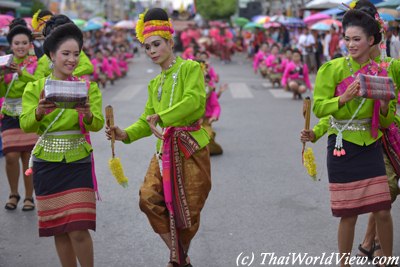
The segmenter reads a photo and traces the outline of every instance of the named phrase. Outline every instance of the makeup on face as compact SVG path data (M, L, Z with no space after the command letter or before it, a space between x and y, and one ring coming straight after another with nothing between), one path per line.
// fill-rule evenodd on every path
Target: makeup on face
M15 56L18 58L22 58L26 56L29 52L30 45L30 41L28 36L24 34L17 34L12 38L11 49L13 52L14 56Z
M79 56L80 52L78 44L75 39L68 39L62 43L54 54L52 54L52 58L54 66L54 70L53 73L57 78L61 79L65 79L72 74L79 62Z

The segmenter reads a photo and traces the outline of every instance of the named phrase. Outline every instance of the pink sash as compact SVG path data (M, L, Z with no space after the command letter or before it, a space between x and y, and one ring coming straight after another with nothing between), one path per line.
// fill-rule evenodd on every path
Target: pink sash
M344 94L348 87L355 79L359 73L367 75L388 76L386 69L380 67L376 62L372 61L372 62L363 67L355 73L341 81L337 86L334 95L337 96ZM374 103L374 107L372 116L371 129L371 134L374 139L378 136L379 121L380 101L375 99Z

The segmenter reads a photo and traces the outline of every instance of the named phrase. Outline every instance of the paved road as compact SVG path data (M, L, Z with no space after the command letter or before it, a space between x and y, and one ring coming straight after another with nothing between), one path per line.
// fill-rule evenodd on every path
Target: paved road
M213 187L202 215L200 230L192 244L190 256L195 267L235 267L238 255L243 252L242 257L255 252L255 260L251 266L263 266L261 253L273 253L277 256L287 256L291 253L307 253L314 256L336 252L336 234L338 219L331 216L326 166L326 138L312 145L317 159L319 182L313 182L307 175L301 164L301 145L298 140L304 122L301 114L302 102L292 100L291 95L280 89L272 88L270 84L252 73L251 63L240 57L236 57L233 63L225 65L215 61L214 65L223 82L229 83L230 89L221 97L222 113L221 119L215 125L217 140L224 148L224 155L212 158L212 173ZM107 162L111 155L109 143L105 139L103 131L92 135L95 150L96 166L102 200L97 205L97 231L93 233L96 266L107 267L146 267L165 266L168 260L168 252L157 235L153 233L144 214L138 209L138 191L154 150L155 138L151 137L129 145L117 143L116 152L121 159L130 184L126 190L115 182L108 169ZM59 266L52 238L37 238L36 213L23 213L19 206L17 211L11 213L0 208L0 267L48 267ZM146 84L160 70L142 56L134 60L128 77L103 90L104 105L111 104L115 107L116 123L124 128L140 116L146 100ZM9 193L4 168L4 157L0 161L0 202L4 203ZM366 223L366 215L359 217L354 245L355 250L362 238ZM395 226L400 224L399 202L392 207ZM400 255L400 232L396 226L394 253ZM317 120L312 117L312 124ZM24 192L21 184L20 193Z

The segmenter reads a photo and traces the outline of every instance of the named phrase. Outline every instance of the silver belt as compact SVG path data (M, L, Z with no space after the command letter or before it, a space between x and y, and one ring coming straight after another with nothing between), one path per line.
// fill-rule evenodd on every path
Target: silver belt
M354 120L344 129L342 130L349 131L369 131L371 128L371 119L362 119L358 120ZM348 120L336 120L335 118L331 117L330 120L330 128L337 129L342 129L348 122Z
M69 151L77 149L82 145L86 143L86 140L84 136L69 138L60 138L55 135L45 135L38 144L38 146L43 147L44 152L49 153L65 153Z

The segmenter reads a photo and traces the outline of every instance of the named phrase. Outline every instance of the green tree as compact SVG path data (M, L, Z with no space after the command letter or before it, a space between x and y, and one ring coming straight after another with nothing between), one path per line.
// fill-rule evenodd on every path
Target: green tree
M204 19L209 20L228 19L236 12L237 0L197 0L196 3L196 7L197 11Z
M31 13L34 14L35 14L37 10L42 9L40 10L45 10L47 9L46 5L39 0L33 0L32 2Z

